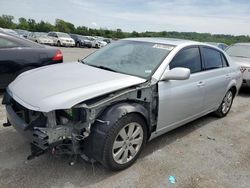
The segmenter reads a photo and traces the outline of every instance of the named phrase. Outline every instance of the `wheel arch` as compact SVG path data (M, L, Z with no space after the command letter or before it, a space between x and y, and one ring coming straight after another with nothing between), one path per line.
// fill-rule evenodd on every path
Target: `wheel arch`
M128 102L127 100L126 102L122 102L111 105L104 110L98 118L99 119L103 121L109 122L110 124L114 124L117 120L126 115L132 113L139 115L145 122L145 123L147 130L147 137L149 138L151 134L150 129L150 121L148 109L141 104L133 101Z
M239 90L238 88L237 90L237 84L235 80L232 80L228 85L226 92L230 90L231 89L232 89L234 93L234 98L236 96Z
M84 145L84 153L90 158L92 158L100 162L102 161L103 157L104 139L105 141L107 137L107 131L113 127L113 126L119 119L128 114L134 113L137 114L145 120L147 131L147 140L150 136L148 132L149 131L148 116L148 110L141 104L134 102L135 101L130 102L126 101L127 102L122 102L114 104L109 106L97 117L95 122L91 127L91 131L90 135L86 139Z

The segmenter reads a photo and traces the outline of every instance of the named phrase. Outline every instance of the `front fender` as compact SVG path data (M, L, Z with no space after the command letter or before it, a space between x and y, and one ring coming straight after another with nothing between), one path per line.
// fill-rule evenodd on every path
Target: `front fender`
M115 122L123 116L129 113L137 113L143 116L147 123L149 122L149 115L148 111L143 105L136 103L132 102L132 103L127 102L123 102L110 106L97 118L103 121L109 122L111 124L115 123Z

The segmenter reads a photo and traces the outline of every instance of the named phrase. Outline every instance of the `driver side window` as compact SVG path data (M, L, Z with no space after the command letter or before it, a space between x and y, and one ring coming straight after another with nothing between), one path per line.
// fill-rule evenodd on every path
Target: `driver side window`
M169 66L170 66L170 69L177 68L175 67L180 67L189 68L192 74L193 73L194 73L202 71L202 64L201 62L200 51L198 47L192 47L190 48L184 49L182 50L174 57Z

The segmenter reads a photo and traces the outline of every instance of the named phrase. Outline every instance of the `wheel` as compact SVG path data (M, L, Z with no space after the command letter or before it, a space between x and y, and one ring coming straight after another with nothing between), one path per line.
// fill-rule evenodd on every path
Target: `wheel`
M225 117L229 112L231 108L233 101L235 93L234 93L233 89L230 89L226 94L220 106L217 110L216 112L215 110L215 115L219 117Z
M95 48L99 48L98 43L97 45L96 43Z
M78 41L76 44L76 47L80 48L80 43Z
M119 119L111 126L105 125L95 132L100 134L100 131L105 132L105 139L101 141L104 143L101 149L102 153L102 157L100 161L105 167L111 170L115 171L124 169L129 167L135 162L139 155L146 142L147 134L146 125L144 120L138 114L132 113L124 116ZM92 137L94 143L98 136L97 136ZM98 128L99 126L95 127Z
M60 41L58 41L57 44L58 47L62 46L61 45Z

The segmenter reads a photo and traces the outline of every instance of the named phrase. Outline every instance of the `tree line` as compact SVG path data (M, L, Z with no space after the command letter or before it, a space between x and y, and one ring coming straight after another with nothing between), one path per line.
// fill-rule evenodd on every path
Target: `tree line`
M56 31L68 33L73 33L82 35L95 36L101 36L109 38L118 38L116 39L131 37L160 37L175 38L186 39L204 42L218 42L228 44L228 45L239 42L250 42L250 36L241 35L237 36L221 34L200 33L194 32L180 32L174 31L166 32L168 31L155 32L151 31L141 32L132 31L134 32L125 32L120 29L113 30L105 28L94 29L83 26L75 26L71 23L60 19L56 19L54 24L49 23L42 20L37 22L33 19L27 19L23 17L19 17L18 22L14 22L15 18L11 15L2 15L0 18L0 27L14 29L21 29L36 32L43 32Z

